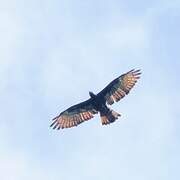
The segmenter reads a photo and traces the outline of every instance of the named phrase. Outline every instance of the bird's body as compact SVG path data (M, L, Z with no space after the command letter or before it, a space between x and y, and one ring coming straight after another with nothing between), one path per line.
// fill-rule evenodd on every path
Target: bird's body
M102 124L106 124L106 122L104 122L109 120L110 122L111 123L115 121L115 119L116 119L121 115L117 113L117 115L115 116L111 115L113 114L111 113L116 111L111 110L107 107L105 99L101 98L101 96L99 96L93 93L94 92L89 92L90 97L94 100L93 101L92 103L93 103L96 110L96 111L100 112L101 120L102 120ZM105 120L106 115L108 118Z
M94 105L96 111L100 111L105 105L106 107L105 101L101 98L92 92L89 92L89 94L92 100L92 104Z
M126 94L128 94L130 90L135 84L140 77L139 78L140 73L141 75L140 70L132 70L120 76L114 80L100 92L96 94L89 92L90 98L88 100L73 106L64 111L59 115L53 119L53 123L51 125L54 129L58 129L69 128L77 125L94 117L93 115L98 113L99 112L100 114L102 125L106 125L111 123L115 121L120 115L120 114L110 109L107 105L112 105L116 100L116 102L123 98Z

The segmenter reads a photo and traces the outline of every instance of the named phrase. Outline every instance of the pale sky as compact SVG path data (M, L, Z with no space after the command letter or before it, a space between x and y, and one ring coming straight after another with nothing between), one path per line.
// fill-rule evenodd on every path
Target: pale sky
M0 107L1 111L0 116L0 180L7 180L93 180L110 180L115 179L132 180L180 180L179 170L180 164L180 113L179 109L180 93L179 77L180 63L180 1L170 1L162 0L158 1L106 0L88 0L84 1L76 0L33 0L29 1L17 0L0 0ZM94 119L75 128L58 131L50 129L51 119L67 108L88 98L88 90L97 93L107 85L112 79L134 68L141 68L143 73L141 78L128 96L118 103L114 104L111 108L122 114L118 121L109 126L102 126L98 114Z

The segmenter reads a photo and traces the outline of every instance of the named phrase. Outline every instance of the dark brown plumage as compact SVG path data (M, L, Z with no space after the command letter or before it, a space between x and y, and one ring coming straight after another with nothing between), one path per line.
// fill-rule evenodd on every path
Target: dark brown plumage
M93 115L99 113L100 111L100 114L102 125L106 125L111 123L115 121L120 115L120 114L110 109L107 105L112 105L115 101L117 102L123 98L124 96L128 94L135 84L140 77L141 72L139 71L141 70L134 70L134 69L122 75L115 79L109 84L100 92L96 95L91 92L89 93L90 97L88 100L73 106L64 111L59 115L53 119L53 124L52 122L51 127L53 127L53 129L57 129L70 128L76 126L85 121L89 120L95 116Z

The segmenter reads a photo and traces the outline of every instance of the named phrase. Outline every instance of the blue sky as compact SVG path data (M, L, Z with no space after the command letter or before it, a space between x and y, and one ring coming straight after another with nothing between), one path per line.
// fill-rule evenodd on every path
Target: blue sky
M0 140L1 144L0 153L0 179L7 180L30 180L35 179L54 180L113 179L136 180L176 180L180 178L179 172L180 160L180 138L179 127L180 111L179 113L180 89L179 81L180 57L179 45L180 39L180 1L158 1L106 0L102 1L58 0L47 1L35 0L28 1L18 0L0 1L0 50L0 101ZM99 116L90 121L75 128L61 131L53 131L49 127L52 118L66 108L74 104L87 99L90 90L96 93L116 77L133 68L142 68L142 77L130 94L119 103L113 105L113 109L121 113L122 117L115 123L107 127L101 127Z

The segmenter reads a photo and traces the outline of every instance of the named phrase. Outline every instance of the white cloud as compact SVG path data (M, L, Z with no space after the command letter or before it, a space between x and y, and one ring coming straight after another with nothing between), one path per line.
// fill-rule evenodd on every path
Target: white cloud
M146 47L149 40L149 37L148 30L146 27L146 23L142 21L144 20L140 18L126 18L128 19L126 23L121 23L123 24L118 23L117 25L116 22L112 28L107 28L108 31L104 33L105 38L107 38L107 44L111 44L109 45L120 49L128 49L130 50L134 48L144 48Z
M1 157L0 155L1 160L0 167L1 172L0 174L0 178L6 180L11 180L24 179L26 176L26 172L28 175L27 166L27 165L22 155L18 155L17 153L11 154L5 154L1 152Z

